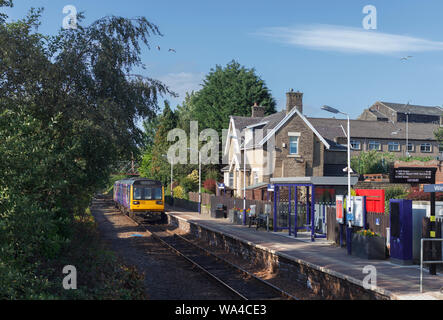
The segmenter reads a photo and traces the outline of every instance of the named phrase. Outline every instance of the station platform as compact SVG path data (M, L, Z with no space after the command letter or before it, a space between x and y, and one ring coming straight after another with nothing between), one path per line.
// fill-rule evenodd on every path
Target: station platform
M443 274L429 275L428 270L423 270L423 286L424 292L420 294L420 267L416 265L405 266L392 263L387 260L368 260L348 255L346 248L340 248L325 239L318 239L314 242L310 242L310 236L295 238L290 236L286 233L268 232L262 229L258 230L252 227L233 224L226 219L216 219L209 216L169 206L167 214L176 218L212 231L226 235L249 245L296 262L327 274L350 282L363 287L363 280L368 274L362 272L365 266L371 265L376 268L377 276L377 285L370 289L379 294L395 300L443 300Z

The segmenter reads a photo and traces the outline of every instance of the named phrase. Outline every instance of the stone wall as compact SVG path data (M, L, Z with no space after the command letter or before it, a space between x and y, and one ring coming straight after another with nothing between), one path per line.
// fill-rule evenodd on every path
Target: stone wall
M275 168L273 177L309 176L312 176L314 172L319 176L323 176L323 157L320 157L314 161L314 155L321 155L321 149L323 146L319 141L315 143L314 133L297 114L284 127L280 129L276 135L276 157ZM298 155L289 155L289 133L300 133L298 149ZM282 147L284 143L286 147Z

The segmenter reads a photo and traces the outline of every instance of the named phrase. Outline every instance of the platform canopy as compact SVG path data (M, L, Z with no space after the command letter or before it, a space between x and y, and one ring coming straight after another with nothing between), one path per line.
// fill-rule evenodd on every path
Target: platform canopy
M346 177L322 176L324 177L314 176L312 177L291 177L275 178L271 178L270 180L272 184L308 184L320 186L326 186L326 185L330 186L334 185L341 186L348 186L348 178ZM357 184L358 180L358 176L351 176L351 186Z

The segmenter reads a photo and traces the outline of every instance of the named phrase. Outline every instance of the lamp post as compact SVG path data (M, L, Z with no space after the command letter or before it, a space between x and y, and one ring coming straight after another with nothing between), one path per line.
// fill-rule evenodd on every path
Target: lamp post
M171 173L170 177L171 179L171 183L170 187L172 202L173 200L173 168L174 162L173 164L173 159L172 157L170 164L171 162ZM168 158L166 154L165 154L163 154L163 158L164 156L167 160Z
M409 157L409 150L408 133L408 120L409 112L406 112L406 156ZM409 102L408 103L409 105Z
M199 188L198 193L199 197L198 204L198 211L200 215L201 213L201 155L200 150L192 148L186 148L189 150L193 150L198 152L199 162Z
M351 150L350 141L350 119L349 114L339 111L339 110L326 105L324 105L321 109L328 112L336 114L344 114L347 118L347 164L348 186L348 197L349 201L347 201L347 211L349 217L352 212L352 208L351 185L351 173L350 148ZM351 221L347 219L348 223L347 234L347 242L348 254L352 253L351 252L350 241L351 232L352 228Z

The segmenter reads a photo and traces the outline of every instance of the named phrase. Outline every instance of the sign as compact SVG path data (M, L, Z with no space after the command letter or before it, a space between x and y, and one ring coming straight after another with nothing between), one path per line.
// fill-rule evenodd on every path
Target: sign
M443 192L443 184L435 184L431 185L425 185L424 188L424 192Z
M268 184L267 191L274 192L274 188L275 189L273 184Z
M343 203L344 199L343 195L336 195L336 219L338 223L342 224L344 223L343 216Z
M392 183L410 183L431 184L435 184L435 175L437 168L412 167L401 167L399 168L394 168L391 174L390 179Z
M366 200L364 196L352 196L351 209L352 207L352 214L351 212L352 218L347 220L351 221L352 226L363 227L365 226L366 205Z
M217 185L218 189L223 189L224 191L225 187L225 184L223 183L218 183L217 181Z

